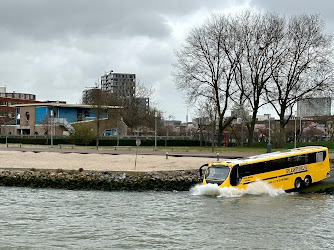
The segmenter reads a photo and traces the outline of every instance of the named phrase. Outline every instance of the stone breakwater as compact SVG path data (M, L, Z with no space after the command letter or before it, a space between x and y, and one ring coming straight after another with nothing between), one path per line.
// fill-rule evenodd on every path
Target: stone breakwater
M148 172L118 172L82 171L82 168L78 171L65 171L60 169L54 170L42 170L32 169L27 171L7 170L0 171L0 186L14 186L40 188L52 188L78 190L92 190L115 191L127 190L130 191L146 191L150 190L163 191L188 191L191 187L200 182L198 170L184 170L170 171Z

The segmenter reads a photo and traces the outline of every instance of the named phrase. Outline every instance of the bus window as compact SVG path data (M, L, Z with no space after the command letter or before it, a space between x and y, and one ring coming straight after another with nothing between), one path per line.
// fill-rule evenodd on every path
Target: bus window
M282 159L277 159L273 161L272 171L274 171L286 168L286 160L281 158Z
M243 176L248 176L253 174L253 169L252 164L248 164L250 165L236 166L233 168L238 168L234 171L237 171L238 170L238 174L240 178L245 177Z
M316 153L312 153L308 154L310 156L308 157L309 159L308 164L316 163Z
M243 175L244 177L244 173L243 171L245 168L245 166L240 167L237 165L233 167L231 171L230 178L230 182L231 186L237 186L240 182L242 178ZM240 171L242 173L239 173L239 169Z
M222 181L226 180L227 177L230 171L230 168L224 165L213 165L207 169L205 178L207 179L205 180L222 180Z
M309 160L308 159L308 154L305 154L296 156L297 158L297 160L296 165L300 165L307 164Z
M326 157L326 153L322 151L323 152L317 152L316 155L316 162L320 162L324 161L325 157Z
M291 156L293 157L288 157L287 160L286 168L294 167L296 163L297 160L295 156Z

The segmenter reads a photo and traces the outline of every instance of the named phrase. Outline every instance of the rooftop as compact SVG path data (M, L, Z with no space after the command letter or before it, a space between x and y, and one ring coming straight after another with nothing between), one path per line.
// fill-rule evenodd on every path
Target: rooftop
M77 104L73 104L59 103L56 102L52 103L36 103L22 104L10 105L10 107L34 107L32 106L39 107L58 107L77 108L93 108L97 107L95 105ZM114 109L119 109L122 107L118 106L103 106L103 108Z

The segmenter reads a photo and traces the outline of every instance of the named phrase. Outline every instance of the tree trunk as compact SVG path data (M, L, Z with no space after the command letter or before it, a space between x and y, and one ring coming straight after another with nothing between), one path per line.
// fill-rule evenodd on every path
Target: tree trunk
M214 146L215 131L216 129L215 128L216 124L215 120L214 123L212 125L212 139L211 137L212 141L212 153L214 153L214 148L215 144Z
M218 129L218 139L217 137L218 143L217 141L218 146L222 146L223 136L223 120L221 116L219 116Z
M100 125L99 118L97 118L97 125L96 140L96 150L98 150L99 144L99 131Z
M277 140L277 145L275 145L276 147L281 148L283 147L286 140L286 135L285 126L284 117L280 117L280 125L279 138Z
M254 134L255 125L256 121L257 109L254 109L253 111L252 118L249 129L248 134L248 147L252 147L253 146Z
M253 145L254 127L255 129L255 121L256 120L252 119L248 133L248 147L252 147Z

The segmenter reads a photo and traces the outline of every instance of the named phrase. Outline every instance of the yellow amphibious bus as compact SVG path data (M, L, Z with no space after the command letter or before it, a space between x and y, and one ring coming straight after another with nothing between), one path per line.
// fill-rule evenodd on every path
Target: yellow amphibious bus
M206 164L200 167L200 174L202 178L202 169L207 166L203 180L203 184L214 183L221 187L235 187L243 190L249 184L259 180L265 181L275 188L281 188L284 190L297 189L308 186L312 183L322 180L329 177L330 165L329 163L328 148L319 146L310 146L264 154L221 162L215 162L210 164Z

